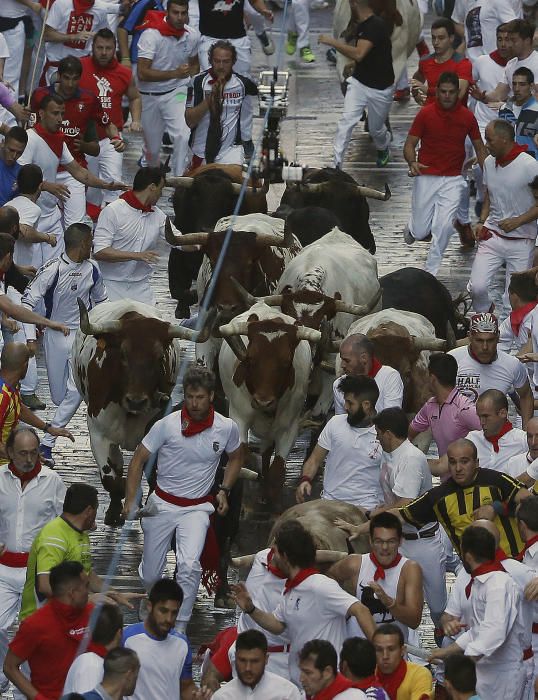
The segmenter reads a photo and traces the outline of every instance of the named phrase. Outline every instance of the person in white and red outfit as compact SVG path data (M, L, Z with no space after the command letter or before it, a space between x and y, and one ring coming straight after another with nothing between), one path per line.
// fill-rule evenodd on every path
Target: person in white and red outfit
M504 120L496 119L486 126L486 141L490 154L484 161L483 172L485 196L475 234L479 243L472 267L468 288L471 294L474 308L477 313L493 309L489 291L494 275L504 264L506 268L506 282L503 303L508 306L508 287L511 274L531 268L537 234L538 208L531 185L538 176L538 162L526 152L526 147L515 143L514 127Z
M512 273L508 289L511 311L509 315L500 325L499 331L500 335L498 348L509 353L513 347L519 352L527 343L534 327L538 322L537 298L538 294L538 267L526 271Z
M273 634L285 634L290 643L289 660L290 680L301 688L299 661L300 651L307 642L313 639L324 639L340 650L346 635L346 619L351 616L355 618L366 637L371 638L375 630L375 623L367 607L341 588L336 581L323 575L315 568L316 548L311 534L307 532L298 520L283 522L275 534L274 560L279 569L288 576L280 602L274 611L261 610L255 605L245 584L240 583L232 587L235 599L239 607L259 625Z
M160 578L174 532L176 541L177 581L183 592L183 599L175 628L184 633L191 616L202 573L200 558L206 539L211 514L215 512L215 505L219 514L224 515L228 509L228 495L239 474L243 460L239 430L236 423L216 412L213 407L215 376L209 369L198 366L189 369L183 378L184 403L181 413L173 412L155 423L136 450L128 469L124 516L132 519L144 465L152 454L157 455L157 484L146 505L155 513L142 520L144 547L139 573L147 590ZM229 456L222 483L218 485L216 495L212 494L216 473L221 456L224 452Z
M41 168L44 180L41 194L37 202L42 212L39 224L41 233L58 235L58 243L52 250L55 257L59 256L64 250L63 233L60 221L61 214L57 204L58 199L66 199L69 195L67 186L56 183L56 174L60 165L82 184L104 189L128 189L120 182L103 182L75 161L66 144L61 128L65 113L65 106L63 98L57 95L48 95L42 100L39 112L39 121L33 129L28 130L28 143L18 162L22 165L33 163Z
M46 60L40 85L49 84L61 59L69 55L80 58L89 54L93 35L99 30L108 26L107 14L114 11L113 6L104 3L96 5L95 0L55 0L49 10L44 32Z
M10 463L0 467L0 541L5 549L0 557L0 693L7 690L8 681L1 670L8 648L8 631L17 618L19 612L22 592L25 582L28 553L35 537L46 523L61 514L66 488L58 474L41 464L39 460L39 437L31 427L20 427L13 430L5 443Z
M366 375L375 380L379 390L379 396L375 406L376 412L393 406L401 407L403 399L403 383L399 372L390 366L382 365L375 356L373 342L363 334L352 334L342 341L339 351L343 376L350 375L355 376ZM344 395L338 387L343 377L338 377L333 384L334 407L335 415L345 414L344 401Z
M299 660L301 684L309 700L366 700L367 696L365 692L355 687L353 682L338 671L338 655L333 645L328 641L320 639L314 639L307 642L300 651Z
M534 576L538 576L538 496L532 496L522 502L516 513L518 528L525 545L524 549L517 558L534 571ZM532 636L532 647L535 654L538 654L538 601L533 601ZM538 678L538 663L535 663L535 678Z
M142 131L141 120L141 99L131 69L119 63L116 57L116 38L110 29L105 28L98 31L93 38L91 55L81 58L82 72L79 86L96 96L111 125L117 130L115 135L98 123L97 130L99 141L99 155L96 157L88 156L88 168L102 180L121 180L125 145L122 138L124 119L122 103L125 96L128 100L131 119L128 131L137 132ZM97 206L115 201L120 193L111 191L102 192L91 188L88 192L88 201Z

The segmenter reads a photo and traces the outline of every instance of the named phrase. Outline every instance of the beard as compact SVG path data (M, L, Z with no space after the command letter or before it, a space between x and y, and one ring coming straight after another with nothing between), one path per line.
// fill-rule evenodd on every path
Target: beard
M348 412L347 419L348 424L352 427L361 427L364 423L366 416L364 411L361 406L355 413L349 414Z

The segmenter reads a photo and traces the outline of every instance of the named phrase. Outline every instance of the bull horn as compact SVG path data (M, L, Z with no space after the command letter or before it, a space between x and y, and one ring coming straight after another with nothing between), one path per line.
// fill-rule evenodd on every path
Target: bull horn
M108 321L100 324L92 324L89 319L88 311L83 301L80 297L77 297L78 307L79 305L80 321L80 330L86 335L92 336L99 335L106 333L111 333L118 332L121 328L121 322L117 320Z
M194 181L194 177L180 176L182 177L174 177L166 178L166 186L173 187L179 187L188 188L192 187Z
M253 295L249 292L232 276L230 280L240 295L245 305L249 308L261 300Z
M250 480L254 481L258 479L258 473L255 471L244 467L240 469L239 478L246 480Z
M177 338L192 341L196 343L203 343L208 340L212 332L218 313L216 308L211 308L207 313L202 328L195 330L179 324L170 324L169 331L169 338Z
M232 567L237 568L245 568L253 565L256 554L245 555L231 558L231 563Z
M289 248L293 243L293 232L285 230L284 232L284 236L280 236L276 234L269 234L257 233L256 238L256 242L265 246L275 246L281 248Z
M244 321L240 321L232 320L230 323L224 324L219 327L219 331L222 336L226 338L239 335L248 335L248 322Z
M371 198L383 201L389 200L391 196L391 192L388 184L385 184L385 190L386 191L382 192L370 187L357 185L356 189L358 193L365 197Z
M336 374L336 369L335 364L333 361L332 363L324 360L320 362L320 366L321 370L329 373Z
M446 349L446 340L441 339L437 338L432 338L420 337L412 336L413 344L415 350L422 351L440 351Z
M322 192L327 189L328 183L323 181L322 183L303 183L300 185L301 189L311 193L315 193Z
M182 237L174 234L171 223L170 219L167 215L165 222L165 239L168 244L172 246L176 246L183 245Z
M240 183L232 183L232 187L234 194L235 194L239 195L243 189L243 185ZM245 193L248 194L252 193L256 191L256 188L254 188L250 186L245 186Z
M339 561L345 558L349 555L345 552L334 550L316 550L315 562L319 564L334 563Z
M351 314L358 316L363 316L370 313L380 300L382 293L382 289L380 286L374 298L367 304L362 305L356 304L350 304L340 300L336 300L335 305L336 311Z
M299 326L297 330L297 340L306 340L313 343L319 343L322 336L321 331L309 328L303 326Z
M239 361L239 362L243 362L247 356L247 352L245 344L242 338L238 335L233 335L229 336L224 336L224 339L228 345Z
M189 246L200 245L205 245L207 241L210 234L206 232L197 232L193 233L184 234L180 237L176 237L177 241L173 245Z

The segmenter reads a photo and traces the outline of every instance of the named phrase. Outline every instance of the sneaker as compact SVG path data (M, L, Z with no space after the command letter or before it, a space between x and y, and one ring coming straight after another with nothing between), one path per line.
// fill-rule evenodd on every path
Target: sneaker
M410 100L410 88L408 87L400 90L396 90L393 99L393 101L397 102L401 102Z
M46 404L40 399L35 394L21 394L21 399L24 405L31 410L36 411L44 410L46 408Z
M409 245L415 244L416 240L410 232L409 228L406 226L403 232L403 236L404 242Z
M291 56L295 54L297 45L298 34L293 32L288 32L286 46L286 53Z
M316 61L315 55L313 53L309 45L300 49L300 54L301 60L305 63L312 63Z
M378 150L377 152L377 156L376 163L377 167L384 167L388 163L390 158L390 154L389 149L384 149L386 150Z
M52 455L52 449L49 445L40 444L39 451L40 449L40 458L42 463L49 468L53 469L55 465L55 461Z
M266 31L264 31L260 34L256 34L261 44L263 51L265 55L272 55L275 50L274 42L272 40L268 35Z
M461 223L457 218L453 223L454 227L459 235L461 245L465 248L470 249L474 248L475 244L475 240L473 231L470 223Z
M326 60L330 63L334 65L336 65L337 61L337 53L335 48L331 46L326 52Z

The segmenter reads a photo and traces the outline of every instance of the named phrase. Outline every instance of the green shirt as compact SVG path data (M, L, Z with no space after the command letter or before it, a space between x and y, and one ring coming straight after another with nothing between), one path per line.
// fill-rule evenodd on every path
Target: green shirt
M34 540L29 555L25 585L23 591L21 609L19 617L21 621L30 615L45 601L45 597L37 593L37 574L48 574L53 567L65 561L79 561L88 574L92 569L91 560L90 541L87 533L79 530L67 522L62 516L58 516L43 527Z

